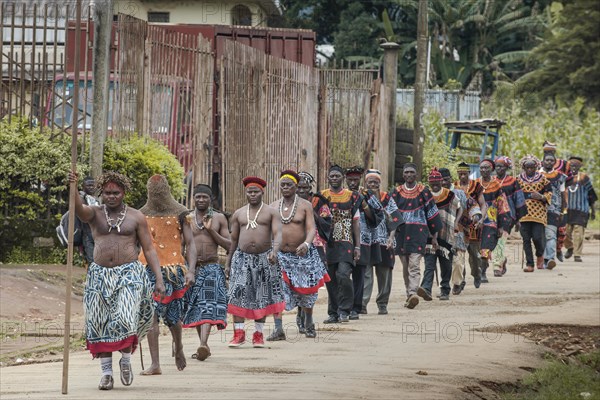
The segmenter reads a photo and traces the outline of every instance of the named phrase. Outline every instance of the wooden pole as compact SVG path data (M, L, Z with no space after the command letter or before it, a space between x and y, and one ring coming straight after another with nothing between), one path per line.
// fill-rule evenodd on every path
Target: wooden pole
M413 161L417 166L418 179L425 174L422 168L424 144L424 134L422 121L424 109L427 84L427 75L426 77L427 63L428 31L428 0L419 0L417 35L417 58L414 101L414 118L413 122L414 134Z
M110 49L112 28L113 26L113 0L96 0L94 8L94 35L93 58L93 79L92 81L94 90L92 122L92 129L90 133L90 158L91 176L95 178L101 175L102 171L104 144L108 127L109 89Z
M68 377L71 325L71 296L73 264L75 211L75 200L78 195L77 186L77 182L70 182L69 210L68 233L67 274L66 281L65 304L64 338L63 361L62 386L62 394L68 394ZM79 102L79 82L81 27L81 0L77 0L76 9L76 28L75 32L74 73L73 112L73 122L71 128L71 171L76 172L77 152L78 120Z
M383 84L381 88L383 103L382 114L381 116L385 121L382 125L379 137L378 149L381 161L380 169L382 173L382 187L386 189L394 185L396 133L396 93L398 77L397 71L398 61L398 52L401 46L394 42L387 42L380 45L384 52Z

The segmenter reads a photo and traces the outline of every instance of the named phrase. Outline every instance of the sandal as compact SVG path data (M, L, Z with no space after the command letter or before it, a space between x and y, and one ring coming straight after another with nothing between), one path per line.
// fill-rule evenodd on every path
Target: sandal
M197 349L196 353L194 353L191 357L200 361L204 361L205 360L210 356L211 356L211 352L207 346L199 346Z

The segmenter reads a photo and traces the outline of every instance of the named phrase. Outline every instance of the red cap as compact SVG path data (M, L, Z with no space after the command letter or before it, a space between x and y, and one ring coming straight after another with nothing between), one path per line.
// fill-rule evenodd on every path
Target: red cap
M261 178L254 176L247 176L249 177L245 177L242 181L245 187L253 186L257 187L263 191L267 184L266 181Z
M430 173L428 177L428 181L431 182L442 182L443 180L442 174L439 171L435 166Z

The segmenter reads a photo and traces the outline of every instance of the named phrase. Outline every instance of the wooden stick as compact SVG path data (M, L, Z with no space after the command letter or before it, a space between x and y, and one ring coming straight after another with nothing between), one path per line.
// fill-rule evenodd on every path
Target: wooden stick
M67 270L65 300L64 342L63 357L62 390L62 394L68 394L68 377L71 324L71 298L74 244L75 200L78 195L77 186L77 182L70 182L70 189L69 204L68 237ZM71 171L76 173L77 151L78 121L79 101L79 82L81 27L81 0L77 0L76 9L76 19L75 42L73 112L72 111L73 121L71 130Z

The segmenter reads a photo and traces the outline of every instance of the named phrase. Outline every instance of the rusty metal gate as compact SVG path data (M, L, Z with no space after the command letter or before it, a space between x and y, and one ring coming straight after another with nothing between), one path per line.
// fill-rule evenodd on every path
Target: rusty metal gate
M54 134L69 133L75 125L80 126L80 132L85 136L85 120L87 115L89 94L82 90L79 97L79 121L74 124L72 120L73 103L72 105L73 85L65 71L66 59L66 48L70 45L67 31L69 26L79 26L85 41L91 40L87 23L75 20L75 7L74 3L58 4L57 2L40 4L25 2L0 2L0 42L2 46L2 82L0 92L0 118L6 117L9 121L16 116L26 118L31 126L41 128L45 127ZM90 5L83 5L82 16L89 19L92 11ZM86 56L82 58L81 69L86 71L91 62ZM75 49L76 56L81 57L80 49ZM86 80L86 74L82 73L82 79Z

